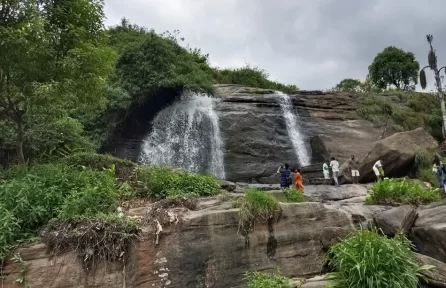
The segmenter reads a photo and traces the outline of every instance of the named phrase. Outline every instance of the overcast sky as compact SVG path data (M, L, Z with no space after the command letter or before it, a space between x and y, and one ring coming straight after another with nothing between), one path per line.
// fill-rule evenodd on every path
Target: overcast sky
M302 89L328 89L345 78L353 78L364 79L368 71L368 66L382 49L391 45L414 52L421 67L427 64L428 46L425 35L429 33L434 35L434 41L440 65L446 65L446 0L417 1L413 0L279 0L275 1L269 0L106 0L106 26L119 24L121 18L126 17L133 23L160 31L179 29L188 44L210 54L211 64L221 67L233 67L242 66L246 63L263 68L270 74L270 79L296 85ZM428 77L432 79L432 75L428 73Z

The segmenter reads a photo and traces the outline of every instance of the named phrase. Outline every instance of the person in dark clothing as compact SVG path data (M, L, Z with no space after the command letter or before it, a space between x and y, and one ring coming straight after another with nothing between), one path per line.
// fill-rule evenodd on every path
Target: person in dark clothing
M287 188L291 185L292 181L291 180L291 172L289 168L289 165L285 163L284 165L280 166L278 170L277 169L277 174L280 174L280 186L282 189Z

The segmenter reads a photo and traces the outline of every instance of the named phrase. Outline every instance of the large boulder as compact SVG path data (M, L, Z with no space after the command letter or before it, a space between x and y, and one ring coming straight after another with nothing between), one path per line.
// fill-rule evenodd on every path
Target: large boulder
M416 221L417 215L415 208L409 205L396 207L384 212L375 214L374 216L374 220L378 228L382 230L385 235L392 237L396 235L400 231L406 234L410 231Z
M419 209L418 213L418 217L412 230L412 238L419 253L429 256L443 262L446 262L446 200Z
M377 160L383 161L384 169L386 176L392 177L405 176L412 166L414 162L415 153L421 149L435 149L438 145L437 141L423 128L417 128L417 129L405 132L397 133L374 143L373 148L361 162L360 173L360 182L370 182L375 180L376 178L372 169Z

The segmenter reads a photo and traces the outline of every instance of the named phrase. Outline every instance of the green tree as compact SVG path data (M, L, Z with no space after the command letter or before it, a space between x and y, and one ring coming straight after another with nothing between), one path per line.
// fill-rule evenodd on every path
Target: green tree
M390 46L385 48L382 52L378 53L373 62L368 68L370 77L372 82L382 89L386 89L390 86L394 85L397 89L410 90L414 89L418 79L419 64L416 60L414 54L411 52L406 52L398 47Z
M355 79L348 78L343 80L334 87L335 92L336 91L343 92L358 92L362 91L362 85L363 85L361 81L356 79Z
M423 90L426 88L427 83L425 71L426 68L430 68L434 74L435 82L439 97L442 116L442 128L443 138L446 138L446 110L444 98L444 94L442 86L440 73L444 68L446 72L446 65L438 69L437 61L437 57L432 45L433 39L433 35L427 35L426 37L429 44L430 48L428 55L428 64L430 65L424 67L420 72L420 84Z
M48 123L56 121L78 111L91 111L104 105L104 93L107 83L107 76L112 71L115 58L114 51L101 44L100 36L103 31L99 25L77 26L75 19L82 17L102 18L102 8L98 10L96 1L83 0L44 2L33 0L20 1L16 0L5 0L0 7L0 79L0 107L1 125L13 130L16 146L17 160L21 163L25 163L24 144L36 123ZM56 15L63 16L55 20ZM57 10L54 3L59 3ZM70 2L69 6L61 5Z

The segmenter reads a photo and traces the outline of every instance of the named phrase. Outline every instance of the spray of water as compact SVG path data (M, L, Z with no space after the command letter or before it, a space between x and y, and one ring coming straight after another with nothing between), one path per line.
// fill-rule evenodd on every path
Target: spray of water
M293 106L289 95L283 93L278 91L276 92L281 109L286 123L288 134L291 140L293 147L298 158L301 166L310 165L311 159L309 152L305 144L304 137L301 131L299 123L299 117L297 113L293 113Z
M219 127L218 116L214 109L214 99L205 94L191 93L186 93L181 96L181 99L158 113L155 117L152 123L152 131L143 142L140 157L140 162L151 164L164 164L175 167L183 168L193 172L202 173L206 172L224 180L225 176L223 157L223 143Z

